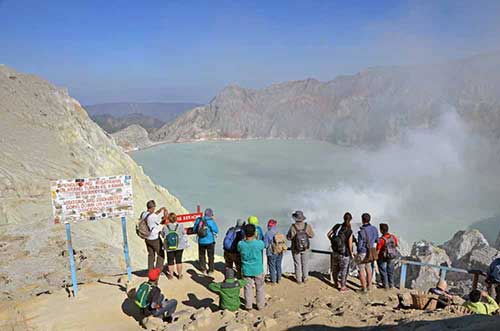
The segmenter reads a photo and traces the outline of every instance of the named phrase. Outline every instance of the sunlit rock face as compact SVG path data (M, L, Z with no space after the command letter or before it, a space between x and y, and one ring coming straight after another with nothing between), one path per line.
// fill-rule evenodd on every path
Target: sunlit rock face
M219 139L242 139L261 138L316 139L344 145L371 145L402 140L407 128L426 128L434 126L440 115L451 110L456 111L472 131L497 140L500 136L500 53L490 53L461 60L431 65L371 68L355 75L339 77L329 82L322 82L312 79L276 84L264 89L248 89L237 86L230 86L222 90L208 105L196 108L164 126L151 135L152 140L174 142Z
M21 296L60 286L69 279L66 250L66 241L64 226L50 225L51 214L50 180L65 178L79 178L130 174L133 179L135 214L128 222L130 252L133 266L140 268L146 266L145 244L136 235L134 229L136 220L147 200L154 198L159 206L164 205L173 212L185 212L180 202L165 189L153 183L138 165L116 145L114 141L90 119L79 103L64 91L35 76L22 74L5 66L0 66L0 266L1 296ZM72 225L73 243L76 254L79 281L94 279L102 274L119 273L125 271L122 250L122 236L120 220L91 223L81 223Z

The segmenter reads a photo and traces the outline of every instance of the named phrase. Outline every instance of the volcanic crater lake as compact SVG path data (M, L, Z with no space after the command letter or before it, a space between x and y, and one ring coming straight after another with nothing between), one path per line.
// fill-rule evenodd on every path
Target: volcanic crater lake
M277 219L282 230L289 226L291 213L295 210L303 210L308 220L315 228L317 235L312 245L319 248L327 248L326 231L341 220L344 212L350 211L358 223L362 212L369 212L375 224L385 221L390 224L391 230L410 241L420 239L440 241L450 238L453 233L477 219L476 210L465 204L458 205L453 198L463 189L457 180L453 186L428 183L429 173L424 179L416 173L413 163L401 156L399 161L386 162L379 152L338 146L324 142L297 140L250 140L246 141L213 141L177 144L164 144L132 153L132 157L143 167L145 172L157 183L165 187L180 200L188 210L194 211L199 203L203 209L209 207L213 209L221 231L220 237L239 218L245 219L256 214L264 228L269 218ZM462 175L454 172L453 165L439 163L440 179L444 168L448 180Z

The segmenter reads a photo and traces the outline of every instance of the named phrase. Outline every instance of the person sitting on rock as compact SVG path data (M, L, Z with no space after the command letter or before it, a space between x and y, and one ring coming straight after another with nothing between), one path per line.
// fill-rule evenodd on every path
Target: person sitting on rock
M498 304L500 304L500 258L496 258L490 265L487 274L486 281L489 295L493 297L495 294L495 299ZM497 293L492 293L495 292Z
M265 284L264 277L263 256L263 252L265 245L263 241L256 238L256 227L252 224L247 224L244 229L245 233L245 240L240 241L238 244L238 250L241 254L242 266L242 271L244 278L247 282L244 288L245 306L246 310L252 310L254 299L253 290L254 285L256 290L257 307L259 310L265 308L265 292L264 288Z
M225 279L223 282L219 283L214 282L209 285L209 289L215 293L219 294L219 307L226 310L233 311L237 311L240 307L240 290L247 284L247 280L239 280L235 278L235 271L231 268L225 268Z
M499 309L499 307L495 300L491 297L490 297L486 291L480 291L475 289L470 292L469 296L469 300L465 302L463 306L467 308L472 312L476 314L491 315ZM482 302L480 298L484 298L487 302Z
M158 281L161 271L159 268L154 268L148 272L148 281L141 284L136 291L136 304L143 312L146 317L151 316L158 317L165 321L171 322L173 313L175 312L177 305L177 301L174 299L167 300L161 292L160 288L158 286Z
M438 299L437 308L444 308L452 303L453 297L447 290L447 282L443 280L440 280L437 284L435 288L428 289L430 294L434 294L439 296Z

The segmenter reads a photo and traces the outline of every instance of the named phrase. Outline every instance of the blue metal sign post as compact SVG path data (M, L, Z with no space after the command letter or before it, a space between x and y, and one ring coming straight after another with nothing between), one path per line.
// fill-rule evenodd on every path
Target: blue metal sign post
M72 282L73 290L73 295L76 296L78 292L78 287L76 275L76 271L74 258L74 254L72 244L71 234L70 223L66 221L65 225L66 229L66 235L67 239L68 249L70 264Z
M128 279L129 283L132 280L130 259L127 235L126 222L126 217L122 217L121 219L122 227L123 238L124 252L125 259L127 270Z

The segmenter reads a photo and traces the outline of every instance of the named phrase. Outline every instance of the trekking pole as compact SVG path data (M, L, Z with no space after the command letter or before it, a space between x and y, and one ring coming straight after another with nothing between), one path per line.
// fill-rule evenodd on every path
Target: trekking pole
M131 270L131 266L129 252L128 242L127 235L126 222L126 218L124 215L121 219L122 227L123 239L124 253L127 271L128 279L129 283L132 279Z
M76 298L76 296L78 292L78 286L76 276L76 271L74 258L74 254L72 244L71 234L70 223L66 221L65 225L66 229L66 235L67 239L68 249L70 264L71 276L72 280L73 294Z

